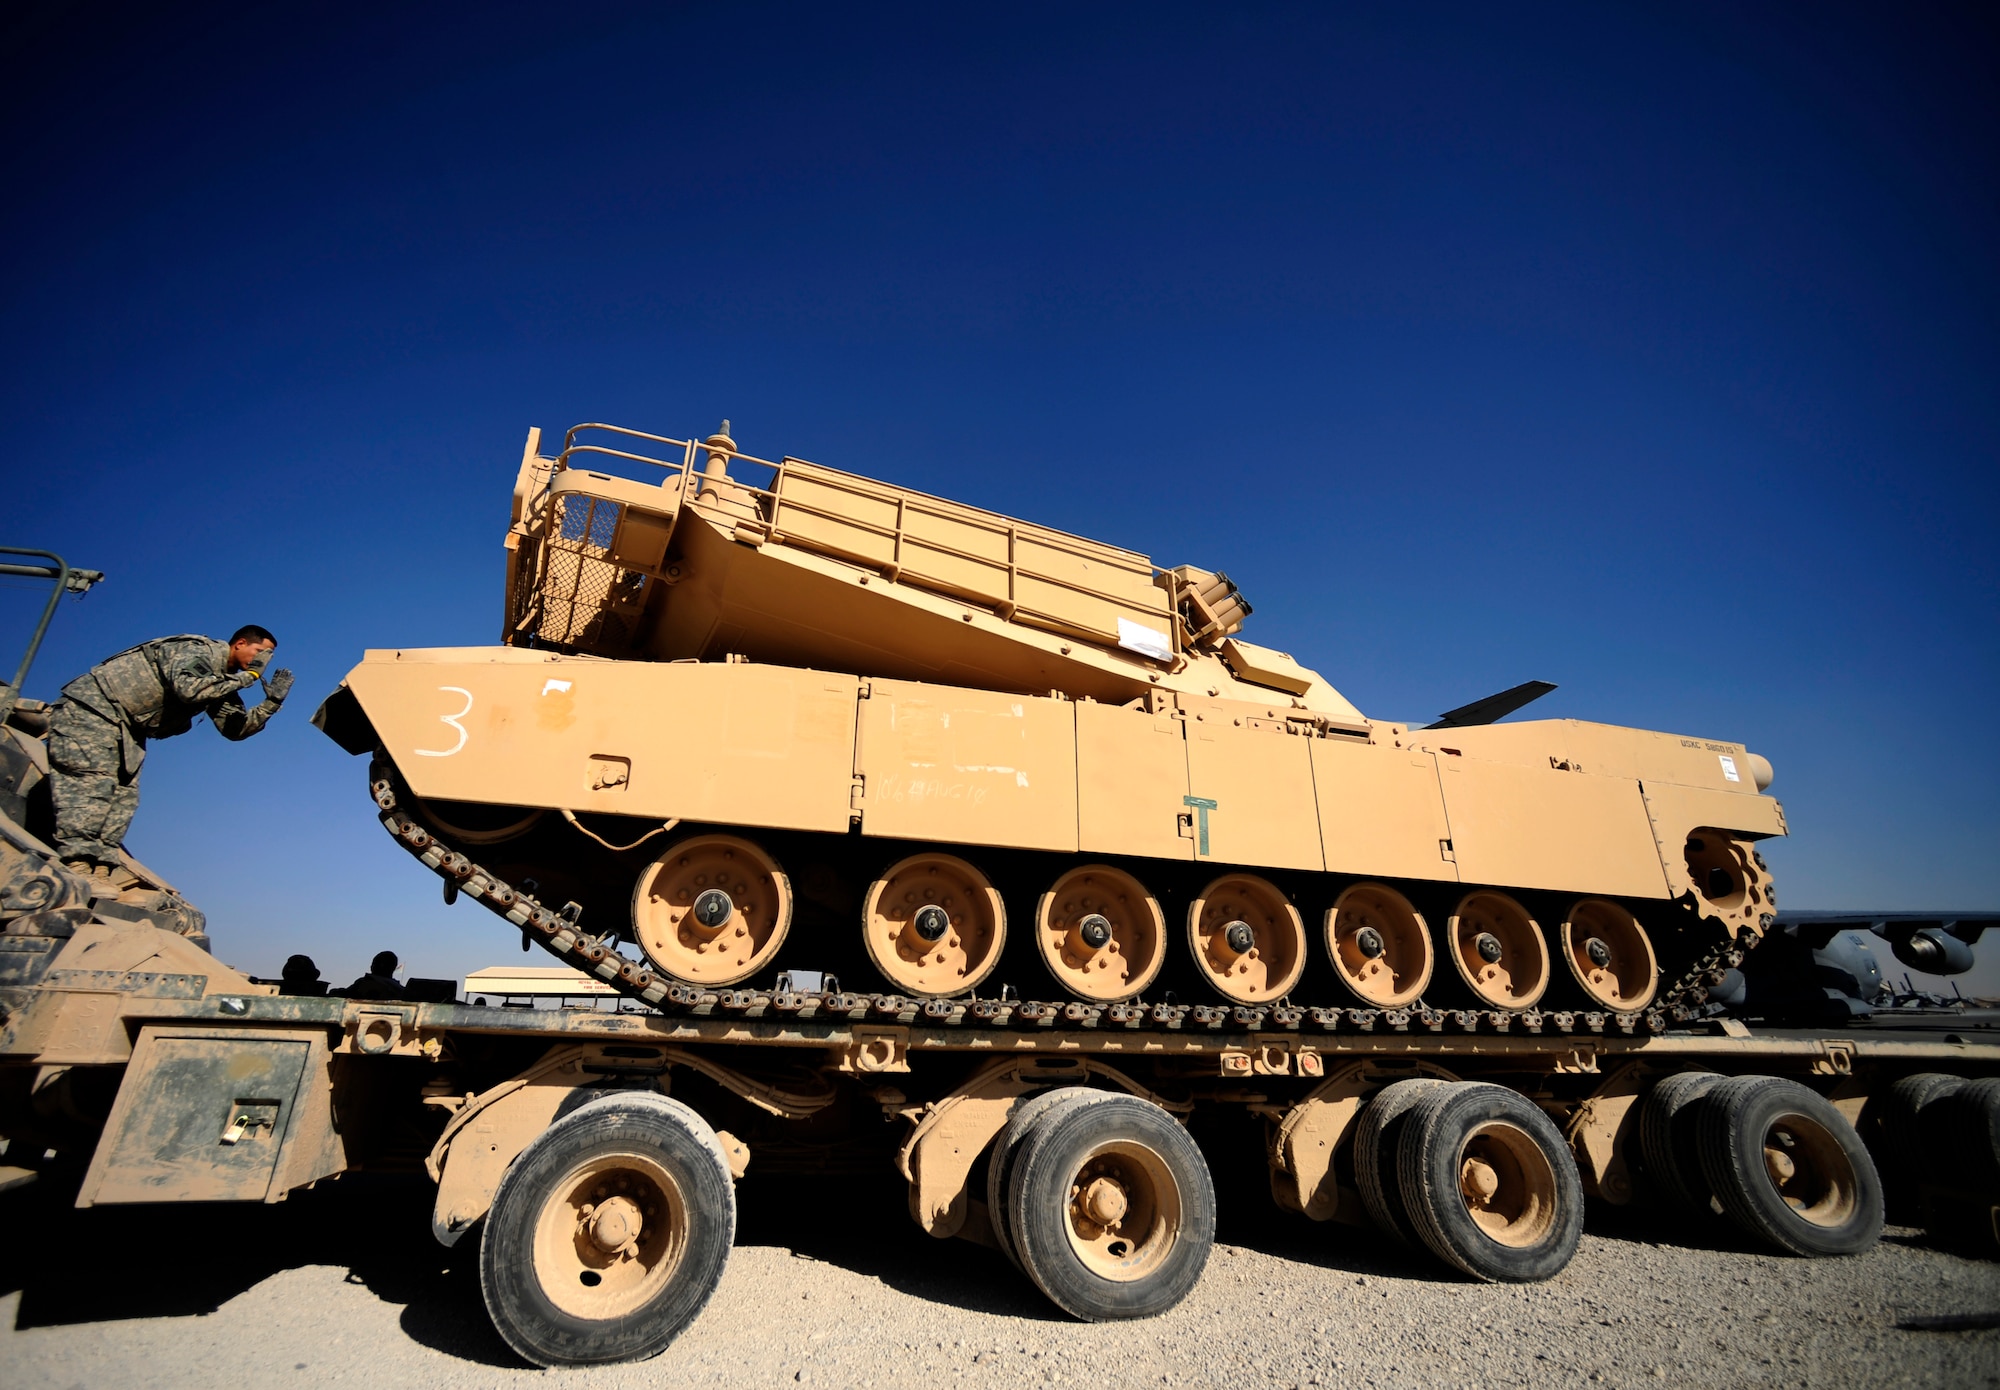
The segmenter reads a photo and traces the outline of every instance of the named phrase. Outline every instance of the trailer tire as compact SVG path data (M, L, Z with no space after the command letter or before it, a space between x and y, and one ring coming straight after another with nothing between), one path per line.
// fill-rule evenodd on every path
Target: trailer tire
M1072 1316L1090 1322L1156 1316L1178 1305L1199 1279L1214 1243L1215 1191L1205 1159L1185 1130L1161 1107L1128 1094L1097 1092L1045 1110L1029 1131L1009 1174L1008 1214L1020 1263L1043 1293Z
M727 1159L713 1129L685 1103L652 1093L605 1096L580 1107L533 1140L504 1173L485 1221L479 1260L483 1300L502 1339L526 1361L544 1367L640 1360L660 1353L697 1316L719 1283L733 1243L736 1205Z
M1831 1103L1801 1084L1774 1076L1735 1077L1711 1089L1695 1108L1701 1169L1729 1219L1747 1232L1796 1256L1817 1257L1857 1254L1876 1244L1884 1224L1882 1187L1875 1166L1857 1132Z
M1694 1106L1724 1078L1713 1072L1683 1072L1668 1076L1653 1085L1642 1106L1640 1120L1640 1146L1645 1175L1655 1190L1684 1213L1712 1217L1711 1192L1702 1171L1697 1149Z
M1963 1083L1934 1097L1922 1112L1920 1130L1928 1168L1918 1175L1922 1184L1924 1225L1933 1242L1988 1256L2000 1249L2000 1078Z
M1022 1145L1037 1123L1052 1110L1102 1093L1088 1087L1072 1086L1043 1091L1025 1098L1015 1109L989 1151L986 1190L989 1226L996 1244L1016 1269L1026 1273L1016 1249L1009 1214L1008 1190L1015 1161Z
M1496 1084L1452 1083L1423 1095L1404 1117L1396 1148L1396 1177L1409 1218L1422 1243L1446 1263L1483 1282L1544 1282L1562 1271L1575 1255L1582 1235L1584 1195L1573 1157L1560 1132L1540 1108L1520 1093Z
M1380 1229L1408 1246L1420 1243L1409 1216L1398 1181L1396 1155L1399 1136L1411 1109L1429 1093L1450 1083L1429 1076L1396 1081L1378 1092L1362 1110L1355 1129L1353 1156L1357 1186L1369 1215Z
M1883 1182L1888 1218L1907 1224L1924 1224L1922 1191L1937 1175L1921 1141L1924 1110L1934 1101L1966 1084L1962 1077L1940 1073L1921 1073L1898 1079L1867 1108L1862 1131Z

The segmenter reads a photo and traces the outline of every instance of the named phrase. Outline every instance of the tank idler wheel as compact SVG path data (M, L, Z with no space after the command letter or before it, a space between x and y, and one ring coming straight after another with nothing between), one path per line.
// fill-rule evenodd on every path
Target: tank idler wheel
M410 798L420 815L451 840L464 845L482 846L503 843L521 837L537 826L547 813L546 809L471 802L424 800L411 794Z
M1694 1105L1724 1078L1713 1072L1696 1071L1672 1074L1655 1083L1643 1101L1640 1116L1640 1148L1644 1174L1654 1190L1681 1213L1712 1217L1711 1193L1698 1157Z
M1105 864L1090 864L1068 871L1040 899L1036 920L1036 941L1042 958L1057 982L1081 999L1117 1003L1140 994L1158 976L1166 957L1165 919L1159 904L1134 876Z
M1003 900L982 873L966 861L939 852L912 856L895 864L870 885L863 904L864 941L871 960L886 979L899 990L923 997L949 997L976 988L997 966L1004 946L1006 922Z
M1712 1088L1696 1105L1698 1150L1703 1173L1728 1217L1742 1229L1787 1252L1806 1257L1857 1254L1875 1245L1884 1223L1882 1187L1873 1163L1855 1130L1828 1101L1803 1085L1776 1076L1734 1077Z
M1405 1209L1421 1242L1442 1260L1476 1279L1492 1282L1539 1282L1559 1274L1575 1255L1582 1233L1584 1198L1574 1159L1560 1132L1540 1108L1521 1094L1494 1084L1459 1082L1428 1090L1406 1114L1396 1148L1396 1176Z
M543 1367L637 1360L660 1353L697 1316L719 1283L733 1242L736 1205L727 1159L713 1130L689 1106L664 1096L627 1093L587 1103L546 1130L529 1144L503 1175L486 1219L479 1255L481 1287L490 1316L504 1340L524 1359Z
M1651 1004L1658 988L1659 966L1649 935L1630 911L1605 899L1587 898L1574 903L1560 929L1561 954L1575 982L1595 1007L1613 1012L1640 1012Z
M1040 1092L1023 1099L1013 1110L1004 1129L992 1144L988 1157L986 1193L989 1226L997 1246L1013 1266L1026 1273L1016 1249L1010 1218L1009 1194L1014 1164L1022 1145L1043 1117L1054 1110L1103 1093L1089 1087L1071 1086Z
M1231 872L1212 881L1190 905L1188 917L1189 942L1196 961L1208 983L1226 997L1240 1004L1260 1004L1282 999L1296 984L1306 963L1307 945L1303 921L1296 908L1276 886L1255 875Z
M1770 877L1758 852L1748 843L1711 828L1699 828L1690 834L1684 846L1685 865L1703 913L1719 920L1732 939L1747 932L1753 939L1762 935L1765 921L1776 913L1776 897Z
M1356 1124L1352 1150L1356 1182L1365 1208L1379 1229L1405 1244L1415 1245L1419 1238L1409 1216L1397 1178L1397 1148L1404 1123L1415 1104L1439 1088L1454 1084L1437 1078L1421 1077L1394 1082L1377 1093L1364 1107Z
M1400 1008L1416 1001L1429 985L1436 959L1426 922L1403 895L1379 883L1356 883L1344 890L1325 917L1326 948L1341 982L1366 1005L1379 1008Z
M1007 1217L1019 1262L1040 1289L1058 1306L1086 1322L1155 1316L1174 1308L1198 1282L1214 1241L1215 1197L1212 1179L1200 1150L1179 1124L1159 1106L1124 1093L1097 1092L1047 1109L1032 1126L1011 1168Z
M673 978L719 988L755 975L774 959L788 931L794 909L789 878L769 855L747 839L720 834L694 837L672 846L642 872L633 892L633 923L638 943L655 966Z
M1543 931L1522 905L1504 893L1481 889L1464 897L1448 924L1449 954L1462 982L1484 1006L1497 1009L1526 1009L1538 1002L1549 985L1551 961Z

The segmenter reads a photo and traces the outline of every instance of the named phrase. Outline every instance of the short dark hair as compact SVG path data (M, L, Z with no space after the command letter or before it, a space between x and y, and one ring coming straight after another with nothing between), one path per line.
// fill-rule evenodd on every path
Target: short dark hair
M258 625L250 624L239 628L230 639L230 645L245 642L257 643L270 642L275 646L277 640L268 629Z
M392 951L385 950L376 954L371 962L369 973L378 976L390 976L394 974L399 964L397 955Z

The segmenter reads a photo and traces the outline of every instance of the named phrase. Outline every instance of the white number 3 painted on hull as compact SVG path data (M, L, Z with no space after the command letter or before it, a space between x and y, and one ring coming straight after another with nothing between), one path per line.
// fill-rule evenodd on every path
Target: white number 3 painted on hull
M475 700L471 692L459 687L441 686L439 691L464 696L464 705L453 714L439 715L441 722L457 732L457 741L451 748L439 750L429 750L417 749L412 751L419 756L445 757L454 755L463 749L468 739L468 732L458 721L469 713Z

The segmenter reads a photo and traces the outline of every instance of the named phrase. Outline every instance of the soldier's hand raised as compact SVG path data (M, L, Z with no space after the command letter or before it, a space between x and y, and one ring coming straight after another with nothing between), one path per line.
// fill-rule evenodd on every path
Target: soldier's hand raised
M276 703L282 703L292 687L295 675L288 669L281 668L270 672L265 678L267 698Z

